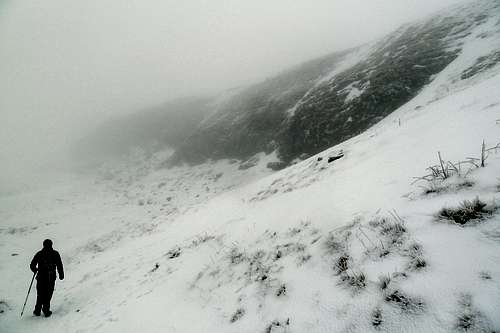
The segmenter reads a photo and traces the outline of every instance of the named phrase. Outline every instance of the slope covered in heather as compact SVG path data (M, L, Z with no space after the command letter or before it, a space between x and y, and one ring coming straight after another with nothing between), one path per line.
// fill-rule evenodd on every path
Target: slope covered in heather
M257 153L276 151L284 166L297 159L303 159L361 133L416 96L418 92L459 55L467 38L490 20L496 20L500 9L497 1L478 1L446 10L428 19L404 26L381 40L355 49L333 54L329 56L306 64L262 83L243 90L222 104L214 114L177 149L174 159L200 163L206 159L231 158L246 159ZM463 74L466 78L473 71Z

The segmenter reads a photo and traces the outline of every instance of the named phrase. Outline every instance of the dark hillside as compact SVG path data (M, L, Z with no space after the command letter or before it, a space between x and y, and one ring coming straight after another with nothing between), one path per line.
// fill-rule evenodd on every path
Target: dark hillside
M338 53L310 62L246 89L231 98L206 122L177 149L172 162L184 161L198 163L208 159L235 158L244 160L259 152L277 151L285 166L295 159L309 156L361 133L409 101L440 72L450 64L460 52L463 41L477 25L485 22L498 8L498 3L492 1L483 6L470 5L460 6L427 20L405 26L381 40L363 48L363 57L349 65L344 63L359 56L360 48Z

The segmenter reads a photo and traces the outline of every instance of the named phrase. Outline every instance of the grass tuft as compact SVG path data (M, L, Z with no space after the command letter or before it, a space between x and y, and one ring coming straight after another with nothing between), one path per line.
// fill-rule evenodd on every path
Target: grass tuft
M398 289L389 294L385 297L385 301L394 305L398 306L402 311L407 312L417 312L422 311L424 307L424 302L419 299L408 296L402 293Z
M335 268L337 273L339 274L343 273L347 271L349 267L348 264L350 259L348 255L346 254L345 254L340 257L337 260L335 264Z
M341 275L341 281L345 283L356 290L358 290L362 289L366 287L366 275L362 272L358 273L360 274L350 273L352 274L345 272Z
M388 288L391 281L391 279L390 275L381 275L383 276L379 276L379 284L378 284L380 289L382 290L386 290Z
M332 254L340 252L344 250L345 246L344 242L335 235L336 234L330 233L324 242L324 247L326 250L327 254Z
M378 308L374 310L372 314L372 324L375 328L379 328L379 327L382 323L382 312L380 308Z
M448 208L446 207L441 209L438 214L438 218L451 221L455 223L460 225L464 225L472 221L477 221L482 219L490 215L494 212L495 208L488 208L486 203L482 201L478 198L471 201L465 199L458 207L452 208Z
M459 304L460 310L457 316L455 327L455 332L483 332L487 333L494 332L496 331L492 329L490 321L480 312L473 306L472 301L472 296L468 294L465 294L460 297Z
M245 310L242 308L240 308L235 311L235 313L231 316L230 321L232 323L233 323L241 319L245 314Z
M285 284L282 284L278 289L276 293L277 298L278 297L286 295L287 291L287 288Z

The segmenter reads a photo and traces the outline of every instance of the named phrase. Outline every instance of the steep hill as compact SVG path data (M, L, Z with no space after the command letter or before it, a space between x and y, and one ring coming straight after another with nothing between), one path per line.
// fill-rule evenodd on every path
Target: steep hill
M279 169L310 156L363 132L413 98L460 54L469 36L498 15L499 5L497 1L478 1L448 9L422 21L406 25L382 39L356 48L331 54L298 66L257 84L209 98L193 98L176 101L120 119L113 119L96 130L78 144L76 151L77 155L101 160L105 157L127 153L132 147L140 147L152 151L162 150L167 146L176 151L166 165L176 165L182 162L196 164L211 160L230 158L246 161L256 154L275 152L280 162L273 162L270 167ZM465 80L500 61L498 53L492 52L466 70L456 79Z
M498 16L499 4L495 1L481 1L447 10L429 19L405 26L381 40L359 48L337 53L303 65L240 92L226 102L192 135L177 150L173 159L199 163L207 159L236 158L244 160L259 152L268 152L276 151L284 166L298 158L302 159L359 134L416 96L420 90L453 61L461 51L468 36L491 18Z

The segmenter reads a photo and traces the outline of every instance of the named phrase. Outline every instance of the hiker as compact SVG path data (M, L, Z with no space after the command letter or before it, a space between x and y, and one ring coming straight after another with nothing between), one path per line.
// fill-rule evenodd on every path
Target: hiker
M40 316L42 310L46 318L51 316L52 312L50 310L50 303L55 286L56 274L56 268L60 280L64 280L64 274L62 262L59 253L52 248L52 242L49 238L43 241L43 249L36 253L31 262L30 269L38 275L36 276L37 282L37 300L33 314L36 316Z

